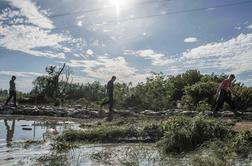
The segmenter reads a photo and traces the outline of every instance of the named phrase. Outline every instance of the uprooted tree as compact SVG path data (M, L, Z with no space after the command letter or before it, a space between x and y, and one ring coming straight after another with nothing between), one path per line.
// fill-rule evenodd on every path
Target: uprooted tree
M68 86L72 81L71 76L71 70L65 63L61 66L50 66L46 67L46 69L47 75L37 77L33 82L34 87L31 93L40 101L37 102L41 102L49 100L54 100L58 99L62 100L66 97L66 93L65 93Z

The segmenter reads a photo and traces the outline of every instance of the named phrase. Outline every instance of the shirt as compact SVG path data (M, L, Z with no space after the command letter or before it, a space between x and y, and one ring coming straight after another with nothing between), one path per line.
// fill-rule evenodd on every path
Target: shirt
M222 81L222 89L223 89L228 92L229 91L229 87L230 89L232 84L231 81L228 79L226 79Z
M16 88L14 80L10 80L9 84L10 86L9 90L12 91L16 91Z

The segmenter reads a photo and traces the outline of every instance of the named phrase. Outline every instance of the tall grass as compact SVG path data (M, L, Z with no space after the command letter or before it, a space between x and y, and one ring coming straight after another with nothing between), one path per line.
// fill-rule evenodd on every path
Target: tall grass
M194 118L182 117L176 116L170 118L164 123L163 127L165 131L164 137L158 142L158 145L162 151L162 152L166 154L171 153L177 154L183 152L194 150L199 147L205 142L214 139L224 139L228 137L233 133L230 127L226 125L221 121L216 119L210 119L203 116L198 116Z

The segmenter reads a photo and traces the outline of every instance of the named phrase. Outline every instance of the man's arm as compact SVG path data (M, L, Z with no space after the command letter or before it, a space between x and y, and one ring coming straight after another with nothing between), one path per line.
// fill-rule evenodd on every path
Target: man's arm
M228 86L228 90L231 94L232 92L232 85L235 84L236 80L235 78L230 84L229 88Z
M216 93L216 97L219 95L220 91L221 90L223 86L223 82L222 81L219 85L219 86Z

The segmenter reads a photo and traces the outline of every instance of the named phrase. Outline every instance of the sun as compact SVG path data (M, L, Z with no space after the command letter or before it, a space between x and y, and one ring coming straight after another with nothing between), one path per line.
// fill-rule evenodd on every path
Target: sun
M117 16L119 16L121 12L122 8L124 8L128 5L128 1L130 0L110 0L111 5L115 7L116 12Z

